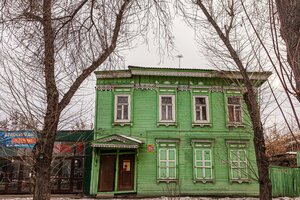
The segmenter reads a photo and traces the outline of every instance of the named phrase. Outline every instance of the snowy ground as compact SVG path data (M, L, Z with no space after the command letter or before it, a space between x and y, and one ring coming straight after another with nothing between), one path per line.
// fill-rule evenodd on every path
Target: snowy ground
M258 198L248 197L232 198L226 197L222 198L214 197L216 198L206 197L162 197L160 198L133 198L132 200L178 200L258 200ZM32 200L32 198L28 196L16 195L0 195L0 200ZM77 199L84 200L93 200L93 198L81 198L77 196L54 196L50 199L53 200L79 200ZM300 197L291 198L289 197L280 197L278 198L272 198L275 200L300 200ZM130 198L115 198L112 200L131 200ZM108 200L112 198L110 198L105 198L105 200ZM96 198L99 199L101 198Z

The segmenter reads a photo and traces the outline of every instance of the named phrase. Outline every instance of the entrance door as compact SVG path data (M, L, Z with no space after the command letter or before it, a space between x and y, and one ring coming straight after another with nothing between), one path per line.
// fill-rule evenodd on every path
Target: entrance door
M100 164L99 183L98 188L100 192L103 192L114 191L115 177L115 171L116 155L101 155L100 158Z
M119 158L119 171L118 176L119 174L118 181L118 189L119 191L132 190L134 189L134 165L135 155L133 154L130 154L126 155L120 155Z

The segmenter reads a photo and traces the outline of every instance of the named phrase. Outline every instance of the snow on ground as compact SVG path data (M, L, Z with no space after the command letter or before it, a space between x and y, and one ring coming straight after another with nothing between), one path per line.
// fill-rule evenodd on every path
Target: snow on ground
M162 197L158 198L114 198L113 199L114 200L259 200L258 198L250 197L245 197L235 198L225 197L221 198L215 197ZM7 196L5 195L1 196L0 194L0 200L32 200L32 197L25 196L19 195L11 195ZM83 197L83 198L76 196L67 196L55 197L51 197L51 200L79 200L77 199L84 200L92 200L95 198L91 198ZM300 200L300 197L290 198L292 197L279 197L277 198L273 198L273 200ZM104 200L109 200L113 198L105 198L104 198ZM99 199L101 198L96 198Z

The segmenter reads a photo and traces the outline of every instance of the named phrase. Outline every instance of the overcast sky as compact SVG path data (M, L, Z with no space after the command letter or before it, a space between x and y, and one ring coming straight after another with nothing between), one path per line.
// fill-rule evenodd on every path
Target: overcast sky
M208 61L204 55L204 50L196 43L194 32L191 28L186 25L184 21L179 18L177 18L174 22L173 32L174 36L174 45L175 49L171 52L170 51L171 56L167 56L167 55L162 58L157 52L158 46L155 46L154 43L153 38L149 37L148 46L147 44L141 45L122 53L125 58L125 67L129 65L140 66L154 66L179 67L179 61L176 55L182 55L181 62L181 68L211 68ZM77 105L80 109L85 111L80 118L86 119L88 125L94 122L95 83L95 76L92 75L86 83L83 86L81 91L78 96L80 100L77 99L77 102L83 102ZM277 111L270 118L272 119L267 121L271 124L277 123L282 124L282 119L281 115ZM64 126L61 128L66 129L71 128L68 126ZM286 111L291 109L285 106L285 111ZM4 113L0 113L0 121L3 114ZM80 93L84 90L84 95Z
M198 46L195 40L195 36L193 30L185 24L185 22L179 18L176 18L174 22L174 27L173 31L175 39L174 41L175 47L174 51L171 52L172 56L165 56L161 59L157 52L158 47L153 44L154 42L149 37L149 43L147 46L146 44L138 46L137 48L132 49L125 54L125 65L146 66L158 66L179 67L179 61L176 55L182 55L181 62L181 67L186 68L210 68L207 60L203 54L202 55L203 50Z

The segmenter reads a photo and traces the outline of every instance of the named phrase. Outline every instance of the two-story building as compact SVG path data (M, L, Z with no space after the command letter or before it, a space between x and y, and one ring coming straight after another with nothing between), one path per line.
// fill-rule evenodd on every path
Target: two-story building
M93 155L90 194L115 194L134 193L140 196L169 195L258 195L258 188L256 164L251 123L242 98L243 93L242 78L239 72L196 69L154 68L146 68L129 66L129 70L105 71L96 72L97 79L96 92L96 109L93 148ZM268 77L271 73L263 72L248 73L258 88Z

